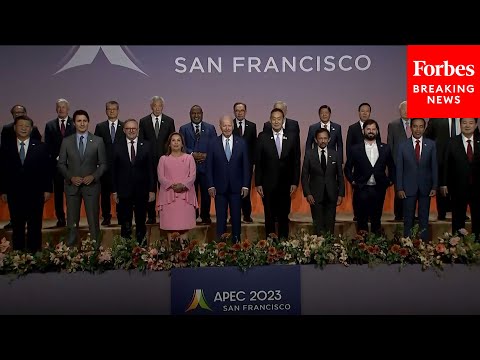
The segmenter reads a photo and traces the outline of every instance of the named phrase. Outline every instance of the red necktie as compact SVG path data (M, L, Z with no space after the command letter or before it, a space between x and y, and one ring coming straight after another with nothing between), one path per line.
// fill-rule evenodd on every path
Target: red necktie
M473 160L473 151L471 143L471 140L467 140L467 153L466 151L468 160L470 162L474 161Z
M420 161L420 147L419 142L421 141L417 140L416 139L415 152L417 163Z
M136 160L135 159L136 154L135 153L134 142L135 141L131 140L131 161L132 163Z
M66 128L65 127L65 120L61 120L61 125L60 129L62 137L66 136L65 135Z

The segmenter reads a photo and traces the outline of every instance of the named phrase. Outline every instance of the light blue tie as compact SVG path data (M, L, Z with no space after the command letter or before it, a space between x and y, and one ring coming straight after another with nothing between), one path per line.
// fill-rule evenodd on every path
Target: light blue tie
M281 143L280 134L278 133L277 132L276 137L275 141L278 155L279 159L281 156Z
M230 161L231 155L231 150L229 144L229 138L226 139L225 152L226 156L228 161Z
M24 164L25 156L26 156L25 153L25 144L26 143L22 142L20 144L21 147L20 148L19 154L22 165Z
M85 137L81 136L80 135L79 147L79 151L81 159L83 160L84 154L84 147L83 138Z
M112 123L111 128L111 141L113 145L115 138L115 128L114 123Z

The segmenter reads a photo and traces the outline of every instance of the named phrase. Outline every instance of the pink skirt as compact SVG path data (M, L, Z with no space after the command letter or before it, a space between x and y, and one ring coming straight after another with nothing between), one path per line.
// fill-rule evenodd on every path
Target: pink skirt
M184 230L188 230L192 229L196 227L196 213L194 205L189 204L183 199L176 197L174 201L168 204L161 205L159 211L159 219L160 229L165 230L177 231Z

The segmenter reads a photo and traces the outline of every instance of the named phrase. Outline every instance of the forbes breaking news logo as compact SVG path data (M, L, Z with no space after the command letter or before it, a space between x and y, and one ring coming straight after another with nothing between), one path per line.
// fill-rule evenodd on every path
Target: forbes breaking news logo
M407 87L408 117L436 118L443 117L479 117L480 109L477 104L480 102L479 79L476 72L480 70L480 45L415 45L407 47Z
M202 289L196 289L193 291L193 295L191 300L185 311L186 312L196 309L198 306L203 309L207 310L212 311L207 302L203 291Z

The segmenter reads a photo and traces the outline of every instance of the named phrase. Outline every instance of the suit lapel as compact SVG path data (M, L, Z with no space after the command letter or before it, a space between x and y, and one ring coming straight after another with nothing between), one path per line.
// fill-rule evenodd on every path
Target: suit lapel
M118 140L119 142L122 138L123 129L123 125L118 119L118 123L115 134L115 144Z

